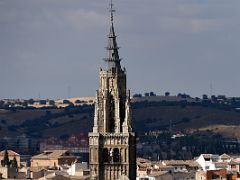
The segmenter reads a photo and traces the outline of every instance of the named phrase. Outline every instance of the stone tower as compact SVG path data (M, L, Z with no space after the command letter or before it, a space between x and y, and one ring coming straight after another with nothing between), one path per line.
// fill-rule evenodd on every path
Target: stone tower
M121 67L117 44L116 39L113 22L113 5L111 2L111 20L110 31L108 37L107 52L107 56L105 59L105 68L100 70L100 86L96 94L94 122L93 132L89 133L89 163L91 174L91 179L104 180L116 180L122 178L127 178L131 180L136 180L136 152L135 133L132 132L131 123L130 93L131 92L126 90L126 70Z

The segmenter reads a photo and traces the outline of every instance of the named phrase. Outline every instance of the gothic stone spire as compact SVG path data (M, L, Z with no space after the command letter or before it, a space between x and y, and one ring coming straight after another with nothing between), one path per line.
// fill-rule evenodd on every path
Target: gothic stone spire
M110 8L111 16L111 20L110 31L108 37L108 43L106 48L107 52L107 57L104 59L106 63L106 70L112 70L113 68L119 70L121 67L120 63L121 59L120 60L118 51L119 47L117 45L116 37L114 28L113 17L113 12L115 12L114 8L113 10L113 4L111 0Z
M111 20L110 31L108 36L107 55L105 59L106 63L106 68L100 70L99 81L99 88L96 94L95 110L93 131L89 133L89 164L91 175L91 180L115 180L120 179L123 177L127 177L131 180L136 180L136 150L135 133L132 132L131 123L130 91L127 93L126 70L121 68L116 39L113 22L113 5L111 0Z

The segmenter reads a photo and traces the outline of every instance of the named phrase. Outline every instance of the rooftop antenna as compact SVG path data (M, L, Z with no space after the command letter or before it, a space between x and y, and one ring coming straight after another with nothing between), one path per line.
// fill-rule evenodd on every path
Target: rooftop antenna
M210 96L214 95L213 94L213 86L211 82L210 84Z

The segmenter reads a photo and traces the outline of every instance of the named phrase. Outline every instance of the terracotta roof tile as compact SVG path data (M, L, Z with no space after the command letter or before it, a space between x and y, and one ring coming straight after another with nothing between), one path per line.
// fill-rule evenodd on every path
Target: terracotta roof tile
M11 150L7 150L9 156L15 156L13 155L17 156L21 156L19 154ZM6 150L4 150L0 152L0 155L3 156L5 151Z

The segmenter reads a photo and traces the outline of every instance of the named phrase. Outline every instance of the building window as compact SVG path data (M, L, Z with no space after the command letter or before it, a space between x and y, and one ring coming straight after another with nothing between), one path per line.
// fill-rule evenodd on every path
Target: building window
M113 162L120 162L120 153L118 148L114 148L113 153Z
M108 150L109 149L105 148L103 150L103 162L109 162L109 155Z
M109 109L110 107L109 112L110 121L109 124L109 132L115 132L115 102L112 95L111 94L110 98L109 102L110 100Z

